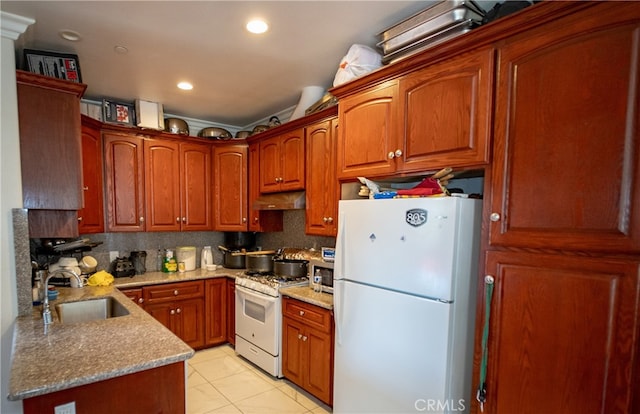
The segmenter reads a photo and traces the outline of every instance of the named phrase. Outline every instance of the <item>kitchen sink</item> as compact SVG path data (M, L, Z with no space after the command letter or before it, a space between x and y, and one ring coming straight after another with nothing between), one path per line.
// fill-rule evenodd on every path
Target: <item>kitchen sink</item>
M55 307L58 314L60 323L65 324L69 324L85 322L129 315L130 312L118 301L110 296L103 298L57 304Z

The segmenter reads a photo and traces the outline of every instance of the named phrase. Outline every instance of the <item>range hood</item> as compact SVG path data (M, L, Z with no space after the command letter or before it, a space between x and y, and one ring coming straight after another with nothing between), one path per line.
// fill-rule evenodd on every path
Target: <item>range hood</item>
M306 205L305 198L305 191L297 191L295 192L288 192L268 194L264 194L258 197L253 203L252 208L256 210L283 210L304 209Z

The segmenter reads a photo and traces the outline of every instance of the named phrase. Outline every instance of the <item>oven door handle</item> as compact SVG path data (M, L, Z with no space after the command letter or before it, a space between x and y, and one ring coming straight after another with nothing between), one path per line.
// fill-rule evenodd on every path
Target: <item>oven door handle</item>
M236 285L236 290L243 295L247 297L251 298L251 300L266 307L268 305L276 304L279 298L274 297L264 294L259 293L241 286Z

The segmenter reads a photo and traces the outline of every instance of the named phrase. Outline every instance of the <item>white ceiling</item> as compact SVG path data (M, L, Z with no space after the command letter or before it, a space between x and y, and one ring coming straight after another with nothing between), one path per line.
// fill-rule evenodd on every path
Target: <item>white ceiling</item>
M339 63L352 44L357 43L373 46L379 41L378 34L394 24L427 7L431 1L136 1L0 1L0 8L4 11L37 20L16 43L19 53L23 47L78 54L83 83L87 84L86 98L98 100L109 98L129 102L140 99L163 103L166 113L239 127L246 126L296 105L305 86L331 87ZM264 36L253 35L243 30L247 20L257 16L265 18L271 28ZM63 28L81 33L82 39L74 43L62 39L58 34ZM178 90L175 85L182 80L192 81L194 90L186 92ZM125 47L130 51L125 55L114 53L117 45ZM491 1L481 5L487 10L497 2Z

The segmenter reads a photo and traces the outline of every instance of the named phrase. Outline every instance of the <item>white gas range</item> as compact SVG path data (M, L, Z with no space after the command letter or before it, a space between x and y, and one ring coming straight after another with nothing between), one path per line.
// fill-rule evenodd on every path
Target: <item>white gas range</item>
M282 339L282 314L280 288L294 286L308 285L308 276L291 278L262 273L250 274L245 273L236 277L235 301L236 313L235 319L236 325L236 340L235 349L236 353L249 360L275 377L282 377L282 363L281 359Z

